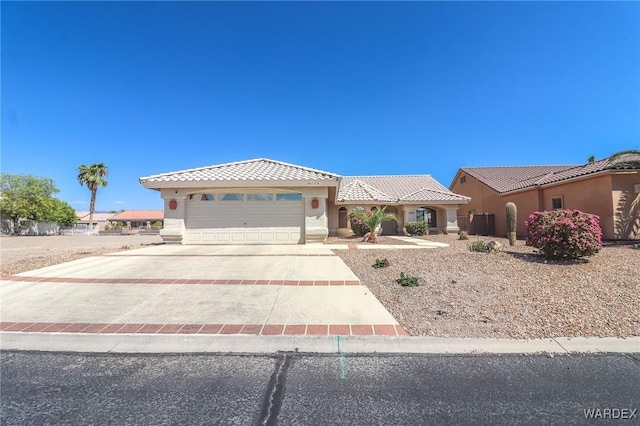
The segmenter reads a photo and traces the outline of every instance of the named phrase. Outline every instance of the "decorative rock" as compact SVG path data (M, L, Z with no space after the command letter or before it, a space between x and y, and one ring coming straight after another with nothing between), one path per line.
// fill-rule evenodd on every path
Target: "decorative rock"
M363 236L362 241L365 242L367 241L371 234L370 232L368 233L367 233Z
M492 240L487 243L487 247L488 247L490 253L496 253L500 251L501 251L502 246L499 242Z

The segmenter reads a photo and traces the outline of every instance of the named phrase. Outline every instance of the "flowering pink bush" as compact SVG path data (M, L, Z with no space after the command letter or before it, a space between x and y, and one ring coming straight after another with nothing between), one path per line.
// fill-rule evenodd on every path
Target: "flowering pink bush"
M544 257L550 259L576 259L592 255L598 252L602 246L602 233L598 216L582 212L578 210L553 210L555 211L536 212L530 215L525 223L527 230L526 244L537 248Z

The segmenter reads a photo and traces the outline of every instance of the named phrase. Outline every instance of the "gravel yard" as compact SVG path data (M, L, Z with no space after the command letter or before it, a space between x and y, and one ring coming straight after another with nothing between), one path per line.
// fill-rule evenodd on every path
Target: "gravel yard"
M472 235L468 241L457 240L457 235L436 235L422 238L451 244L448 248L412 250L334 250L411 335L471 337L538 338L565 336L625 336L640 335L640 251L629 246L607 247L585 262L545 262L534 254L534 250L518 240L516 247L509 247L506 239L495 239L504 245L502 252L495 254L469 252L466 245L476 239ZM420 287L402 287L395 283L401 272L419 278ZM391 266L374 270L371 266L377 258L387 258Z
M1 276L12 275L85 257L141 247L145 245L158 244L163 241L159 235L112 235L107 236L0 236Z

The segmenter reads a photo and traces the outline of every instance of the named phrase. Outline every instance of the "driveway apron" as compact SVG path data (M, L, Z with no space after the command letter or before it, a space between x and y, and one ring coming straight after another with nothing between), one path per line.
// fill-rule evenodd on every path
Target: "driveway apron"
M0 330L11 332L48 333L208 334L307 335L406 335L397 322L337 255L324 245L196 246L162 245L87 258L3 278L0 287Z

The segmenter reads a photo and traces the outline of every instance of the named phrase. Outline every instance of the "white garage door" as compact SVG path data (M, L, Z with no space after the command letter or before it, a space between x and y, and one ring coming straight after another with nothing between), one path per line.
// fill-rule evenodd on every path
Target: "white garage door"
M195 194L191 196L187 203L186 238L186 244L292 244L303 243L304 206L301 194L252 194L228 193L226 194Z

